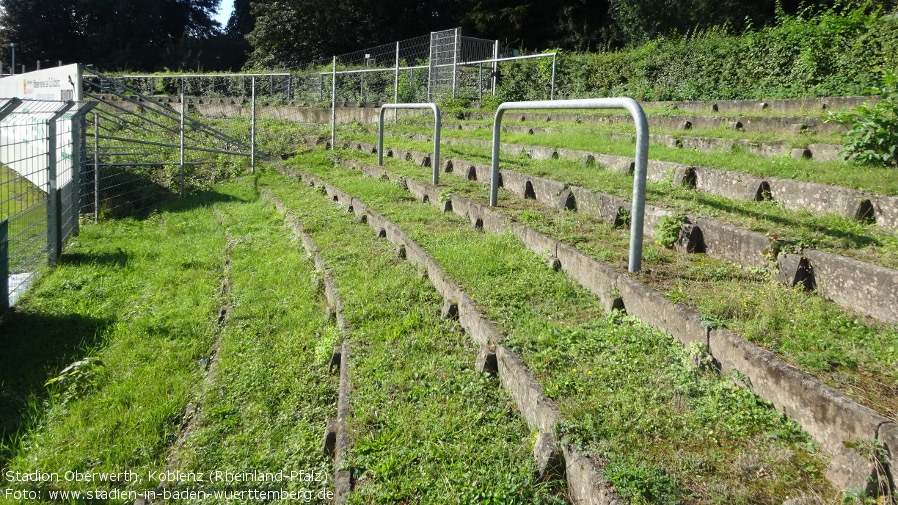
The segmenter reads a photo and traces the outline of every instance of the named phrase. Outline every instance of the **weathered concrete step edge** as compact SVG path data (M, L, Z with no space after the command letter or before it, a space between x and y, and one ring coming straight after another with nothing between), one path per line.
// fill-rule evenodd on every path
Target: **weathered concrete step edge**
M799 255L781 253L777 255L775 274L778 279L790 286L803 285L840 306L886 323L898 324L898 271L835 254L804 248ZM704 252L710 256L754 268L769 268L768 256L775 247L788 245L783 241L774 242L764 234L710 219L689 215L690 225L682 229L677 248L691 252ZM572 209L598 217L609 223L615 223L622 212L630 212L630 200L547 179L502 169L500 173L502 187L522 198L531 198L550 208ZM445 172L453 171L461 174L469 179L489 183L481 174L490 174L491 167L446 157L442 162ZM651 239L659 222L673 211L646 204L644 234ZM394 149L386 154L427 166L430 162L430 154ZM354 143L356 148L366 151L376 151L376 146L363 143Z
M285 221L300 240L307 254L313 259L315 267L320 273L323 279L325 296L330 312L335 319L342 336L342 344L335 348L331 360L330 367L339 367L339 385L337 405L337 417L328 421L324 436L324 451L333 455L335 472L334 479L334 503L338 505L347 502L353 486L351 471L345 464L347 450L352 445L347 423L351 417L350 396L351 388L349 374L351 328L344 316L342 300L337 289L335 281L312 238L304 231L300 222L287 208L279 198L266 189L261 193L274 203L278 211L285 214Z
M690 166L678 163L649 160L646 179L658 182L669 182L731 199L756 201L768 198L781 204L790 211L804 210L816 215L836 214L852 219L860 219L872 214L877 225L888 230L898 230L898 196L890 196L838 186L772 177L760 177L745 173L709 167ZM634 162L632 157L611 155L580 150L501 143L501 149L508 153L525 155L533 159L563 158L582 161L586 166L597 163L616 171L632 173ZM446 144L471 144L491 149L491 141L446 138Z
M847 132L849 128L834 122L824 122L822 117L800 116L754 116L750 115L734 116L683 114L669 115L647 112L647 118L650 129L677 130L687 131L691 130L724 128L737 131L760 133L775 133L829 135ZM510 123L521 122L544 123L593 124L625 125L632 126L632 116L623 112L615 114L539 113L535 111L514 111L505 113L504 121ZM462 122L449 120L443 123L446 128L464 130L473 130L492 127L481 123ZM480 114L474 116L478 119L492 119L493 115ZM517 128L528 128L525 126L513 125Z
M839 155L841 145L835 144L802 142L803 147L793 147L792 143L780 141L771 141L744 139L729 139L714 137L662 134L649 134L649 142L672 148L694 149L703 152L723 152L732 151L737 147L743 151L767 157L789 156L795 159L808 159L820 162L842 159ZM536 127L505 125L502 132L534 135L541 134L562 133L562 129L549 127ZM449 123L442 125L444 131L453 129L464 130L477 130L490 128L490 125ZM614 140L635 143L635 133L609 132L605 133L599 132L596 136L605 136ZM443 138L448 140L452 135L444 133Z
M795 421L816 440L831 459L826 478L837 488L845 491L866 488L876 469L866 457L855 451L844 448L847 442L877 440L885 446L889 455L891 478L898 477L898 427L895 422L860 404L841 392L782 360L775 354L749 342L731 330L712 328L705 324L699 312L681 303L675 303L639 280L621 273L566 244L515 221L482 204L452 194L449 206L443 207L469 219L472 225L493 233L512 232L532 251L558 261L560 268L599 298L606 310L622 306L627 312L648 324L674 336L685 346L695 342L706 346L717 367L724 373L738 371L748 379L754 393L771 403ZM394 176L398 180L404 180L408 190L420 200L439 205L439 187L412 179ZM375 166L369 174L378 177L389 173Z
M331 201L338 203L367 223L377 235L402 248L404 257L418 265L444 299L446 305L454 306L460 326L481 346L481 354L494 354L497 367L496 371L504 388L512 395L519 410L530 428L540 431L542 440L562 452L565 463L565 473L569 493L575 503L584 505L623 504L602 473L602 463L580 453L577 449L554 438L555 428L564 418L555 402L546 396L540 384L515 352L503 346L504 335L477 307L474 301L421 246L414 241L399 227L371 208L361 200L327 182L307 173L288 169L281 169L288 175L296 177L312 186L321 187ZM533 449L538 465L546 462L539 459L538 446ZM433 202L439 202L435 194Z

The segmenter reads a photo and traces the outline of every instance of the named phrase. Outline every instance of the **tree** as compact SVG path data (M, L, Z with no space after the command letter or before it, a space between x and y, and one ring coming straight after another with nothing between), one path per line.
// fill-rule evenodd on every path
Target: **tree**
M215 24L210 15L221 0L0 0L1 14L0 38L4 43L17 42L17 54L25 61L41 60L92 63L102 70L134 69L149 70L162 69L164 57L182 46L185 39L204 40L216 34Z
M81 41L77 38L76 11L77 0L2 0L0 16L0 43L7 49L12 42L16 44L17 64L25 64L32 69L37 60L56 63L59 59L68 63L77 61L76 54ZM6 59L5 67L10 64L10 60Z

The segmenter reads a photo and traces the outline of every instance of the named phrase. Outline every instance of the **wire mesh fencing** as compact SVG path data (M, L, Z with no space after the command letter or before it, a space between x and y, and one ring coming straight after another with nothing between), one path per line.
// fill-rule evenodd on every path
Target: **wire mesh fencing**
M0 284L0 312L14 303L43 268L55 264L65 243L78 232L80 159L82 146L80 130L84 116L94 105L67 101L40 101L7 99L0 108Z
M187 76L176 79L166 76L154 81L114 78L90 71L85 74L83 85L85 95L99 104L88 117L86 161L81 190L83 195L82 212L93 214L95 220L125 215L209 186L254 166L251 121L230 121L226 124L218 124L198 113L197 106L225 106L224 101L205 96L205 100L187 100L187 94L212 88L190 88L191 81ZM177 84L177 99L174 103L155 99L141 91L149 81L156 90ZM254 97L256 88L261 84L270 84L273 79L258 79L248 75L250 97ZM245 88L231 88L232 92L246 92ZM225 126L231 127L232 133L222 131Z

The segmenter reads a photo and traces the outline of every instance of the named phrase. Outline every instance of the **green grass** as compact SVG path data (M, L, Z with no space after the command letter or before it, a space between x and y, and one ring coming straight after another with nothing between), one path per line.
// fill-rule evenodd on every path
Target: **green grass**
M556 398L571 423L559 432L607 462L606 474L620 492L635 503L651 502L684 503L780 503L785 497L800 494L832 496L821 478L822 462L813 450L813 444L796 426L728 378L718 378L714 372L691 365L690 353L670 338L620 314L604 315L597 300L562 274L546 270L543 259L523 250L523 245L510 235L486 235L469 227L463 219L414 202L398 184L366 178L321 160L324 154L312 154L291 160L297 167L311 171L356 196L393 221L429 251L451 276L463 285L492 320L506 332L507 342L522 352L550 396ZM781 478L766 480L756 478L761 468L774 469Z
M771 278L767 272L744 268L698 255L677 254L650 241L645 247L643 280L665 293L670 299L686 303L696 308L707 318L718 321L739 332L747 339L781 355L787 360L889 417L898 418L898 372L894 366L898 361L898 329L893 325L877 324L844 310L814 294L786 287ZM630 230L619 230L581 213L550 211L531 201L505 198L501 193L503 204L497 209L519 221L578 248L583 252L603 262L626 269ZM488 190L485 186L463 179L456 174L445 174L441 181L446 193L454 193L487 203ZM428 170L389 158L387 168L393 172L429 183ZM343 155L374 164L374 156L344 150Z
M295 481L277 484L277 490L316 494L331 484L332 468L319 447L326 419L335 413L336 378L327 373L327 358L318 347L336 330L325 318L324 305L313 281L313 266L289 235L270 203L260 202L249 180L181 201L141 219L126 219L85 227L79 240L68 248L62 262L2 323L4 341L12 351L4 354L2 381L3 468L20 472L47 471L137 472L139 480L115 485L65 481L39 484L2 483L41 492L47 501L50 489L143 491L156 489L162 480L150 473L169 469L204 472L300 471L328 477L324 484ZM203 484L182 482L173 489L246 490L247 483L230 484L206 480ZM75 359L84 363L53 385L43 384ZM218 327L219 306L226 303L233 308L224 325ZM181 424L187 402L198 406L190 424ZM219 291L225 279L234 287L228 296ZM220 345L214 358L209 354L216 339Z
M692 149L675 148L654 144L650 146L649 155L652 160L676 162L688 165L711 167L747 173L762 177L778 177L854 188L886 195L898 195L898 183L892 175L892 169L835 160L823 162L808 160L795 160L788 156L769 158L744 151L738 147L726 152L703 152ZM558 132L532 135L524 133L506 133L501 136L501 142L572 149L630 157L634 155L635 145L632 141L614 140L609 136L583 132L577 127ZM445 130L441 136L449 138L489 141L492 137L492 128L474 130ZM376 131L366 135L362 129L347 130L346 135L376 143ZM472 146L466 149L480 156L482 163L489 163L490 151L486 148L476 148ZM421 125L417 133L429 134L426 125ZM501 156L503 160L515 159L506 155ZM396 139L388 145L399 145ZM449 150L457 146L446 146Z
M348 459L358 481L351 503L555 503L563 491L563 482L538 483L534 479L535 468L530 453L534 439L496 379L480 374L473 369L477 347L455 323L438 317L442 300L426 279L422 279L414 265L396 259L391 245L375 238L370 229L331 205L316 191L272 174L265 174L261 184L282 196L316 243L334 275L344 303L344 313L352 328L351 381L353 385L351 430L353 443ZM311 162L325 170L321 157Z
M84 227L80 237L70 244L59 265L10 312L2 316L3 344L0 408L2 423L2 466L13 471L147 471L162 466L169 443L177 436L180 417L192 386L202 374L196 361L207 352L214 338L225 237L212 212L212 204L224 195L207 193L168 208L166 212ZM63 377L59 374L69 363L91 359ZM56 377L64 380L45 386L45 382ZM48 483L34 487L46 491Z
M776 202L737 201L676 186L670 183L648 181L646 195L647 203L664 207L668 209L719 220L755 231L777 236L781 239L791 241L800 246L817 248L891 268L898 268L898 235L871 224L867 224L836 215L818 216L805 211L788 211ZM626 198L632 198L633 177L614 171L584 166L576 161L563 159L532 160L520 155L502 155L501 167L528 174L547 178ZM485 164L490 164L489 153L485 149L467 145L447 145L440 149L442 159L455 157ZM428 143L394 139L386 146L401 146L429 153L432 148Z

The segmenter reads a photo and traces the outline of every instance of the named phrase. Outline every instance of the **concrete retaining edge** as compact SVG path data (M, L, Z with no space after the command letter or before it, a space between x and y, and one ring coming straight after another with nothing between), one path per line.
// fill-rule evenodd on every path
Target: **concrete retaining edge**
M697 190L731 199L752 201L770 199L781 203L790 210L804 210L816 215L836 214L852 219L874 219L877 226L887 230L898 230L898 196L890 196L838 186L771 177L759 177L751 174L710 167L693 167L678 163L649 160L646 179L657 182L666 182L693 187ZM501 149L507 153L528 155L534 159L544 159L558 157L580 161L587 164L598 163L611 170L632 173L633 158L579 150L501 143ZM490 141L444 138L446 144L466 143L483 147L491 147ZM677 178L676 173L689 170L695 174L688 178ZM866 215L860 211L870 207L872 215ZM837 205L831 204L835 198Z
M898 323L898 271L838 255L807 248L800 251L810 262L809 267L815 274L816 284L807 286L812 289L816 286L820 295L843 307L883 322L893 324ZM520 198L532 198L550 208L568 208L594 215L607 222L617 224L621 212L629 212L631 205L629 200L552 180L500 169L502 186ZM771 249L786 243L775 244L773 240L764 234L702 217L687 216L688 220L696 227L701 238L696 251L752 268L766 268L770 266ZM651 239L660 220L674 212L646 204L644 222L644 236ZM735 195L762 192L763 186L760 180L744 179L738 178L729 180L734 184L728 191ZM489 172L489 167L451 158L444 161L447 166L467 166ZM560 206L558 197L568 190L572 196L569 205ZM780 262L774 266L777 271L788 270L788 266ZM359 162L352 162L350 166L358 168L366 165ZM429 194L438 193L439 188L428 189ZM895 197L895 211L898 216L898 197ZM850 268L852 275L845 275L845 271ZM858 279L866 279L864 284L859 284ZM696 174L706 169L696 168Z
M641 320L675 337L685 346L697 343L705 347L722 373L739 373L747 378L753 392L773 405L801 425L831 458L826 477L838 489L845 491L867 488L876 468L864 454L844 446L856 441L877 440L885 446L893 461L898 450L898 430L892 430L893 421L858 403L845 395L729 330L717 329L702 320L700 313L680 303L672 302L645 284L626 274L617 274L609 267L578 251L534 230L522 231L526 226L509 220L506 229L498 229L496 233L512 231L532 251L541 255L551 251L553 240L556 253L563 250L567 261L561 261L561 267L579 282L593 276L599 280L586 280L583 286L595 293L612 293L618 290L625 310ZM458 198L459 206L453 205L453 211L474 221L494 211L486 205L453 196L453 202ZM898 468L893 463L887 470L894 483ZM607 272L604 278L594 272ZM887 435L879 439L881 432Z
M333 366L335 359L339 364L339 382L337 406L337 417L329 421L325 435L325 451L329 451L328 445L333 443L334 471L334 504L340 505L347 502L353 487L351 470L344 466L347 450L351 444L348 426L351 411L349 397L351 388L349 374L351 329L343 314L343 305L333 277L328 270L319 250L310 236L304 232L297 218L291 214L281 200L266 190L262 190L262 195L273 201L278 211L285 214L285 221L301 242L308 255L313 259L316 269L321 272L324 284L324 290L330 311L334 316L343 338L341 346L335 352L331 362Z
M546 396L540 384L515 352L501 345L504 337L496 325L483 315L474 302L448 275L432 257L397 226L369 207L364 202L309 174L294 170L283 170L288 175L297 177L307 183L324 188L328 195L343 195L339 203L348 209L350 202L357 217L362 211L367 217L366 222L376 234L405 249L406 259L413 261L419 265L446 302L456 304L459 323L476 343L486 347L495 354L498 367L498 375L503 386L513 397L518 408L530 428L551 435L563 417L555 402ZM568 485L568 491L574 503L588 505L618 505L623 503L602 475L602 465L562 441L557 443L565 458L565 474Z

